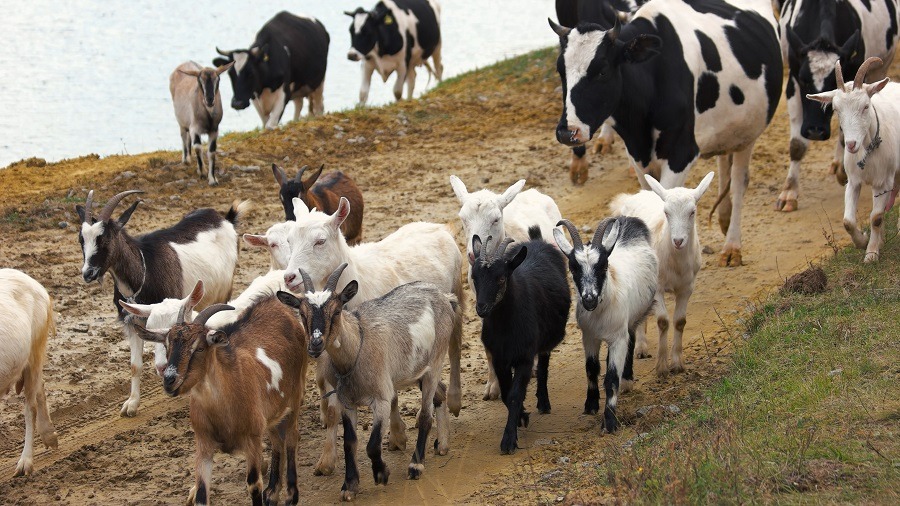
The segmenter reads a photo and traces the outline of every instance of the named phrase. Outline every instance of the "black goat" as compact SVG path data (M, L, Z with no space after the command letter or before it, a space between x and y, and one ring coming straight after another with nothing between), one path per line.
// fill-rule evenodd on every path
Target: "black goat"
M476 293L476 311L483 320L481 340L489 353L500 384L501 397L508 410L508 418L501 444L501 452L508 455L517 449L517 426L528 426L529 416L523 405L535 358L538 357L537 376L537 408L540 413L549 413L551 408L547 388L550 352L563 340L571 302L570 291L567 279L565 258L560 251L543 241L538 227L531 227L529 231L530 241L518 244L506 254L511 239L504 240L493 254L486 254L491 237L482 242L476 234L473 238L474 264L472 268L472 278Z

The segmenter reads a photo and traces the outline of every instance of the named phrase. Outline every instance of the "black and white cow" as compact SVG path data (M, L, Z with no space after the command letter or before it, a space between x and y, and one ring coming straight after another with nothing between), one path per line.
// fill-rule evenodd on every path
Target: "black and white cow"
M392 73L397 72L398 76L393 91L396 99L401 100L403 84L407 84L407 98L412 100L415 84L417 66L423 66L440 81L443 71L441 56L440 7L436 0L383 0L378 2L372 11L365 11L361 6L354 11L345 11L346 15L354 18L350 27L351 43L347 58L353 61L362 61L363 74L359 97L360 106L367 102L372 74L376 69L385 83ZM430 57L433 67L427 62Z
M884 66L872 70L867 76L867 82L875 82L885 77L896 50L900 20L897 0L786 0L782 6L780 22L782 51L789 64L789 75L786 87L786 95L791 127L790 152L790 167L782 190L775 204L776 209L787 212L796 210L799 191L800 163L806 152L810 141L829 140L832 108L823 108L820 103L806 98L807 94L815 94L836 89L835 64L839 59L846 75L853 76L868 57L879 57L885 62ZM836 144L831 170L843 185L847 182L842 168L843 148L839 139Z
M630 23L607 30L596 24L582 23L571 29L549 22L560 38L561 51L557 64L563 88L563 110L556 132L558 141L571 147L586 143L610 116L616 131L623 140L642 185L646 185L642 173L654 174L665 188L683 186L689 169L700 156L718 156L720 195L732 191L719 208L719 221L726 238L719 265L741 266L741 209L749 178L749 164L754 143L771 120L780 98L783 70L776 23L769 0L741 0L740 7L723 0L670 0L649 2L639 9Z
M308 99L310 115L315 116L324 113L323 93L330 37L322 23L314 18L297 16L283 10L266 23L257 34L256 39L249 49L226 51L216 50L226 58L215 58L214 63L218 66L233 61L235 65L228 71L234 93L231 106L237 110L243 110L253 103L266 129L275 129L279 123L288 102L293 100L295 107L294 121L299 119L304 97Z
M616 22L630 20L635 11L649 0L557 0L555 5L558 21L562 26L571 27L577 26L581 22L588 22L597 24L606 29L613 27ZM588 164L585 145L580 145L572 148L573 157L570 166L570 176L573 184L580 185L586 183L588 172ZM603 154L610 152L614 141L614 131L612 127L612 119L608 119L603 125L594 145L594 151Z

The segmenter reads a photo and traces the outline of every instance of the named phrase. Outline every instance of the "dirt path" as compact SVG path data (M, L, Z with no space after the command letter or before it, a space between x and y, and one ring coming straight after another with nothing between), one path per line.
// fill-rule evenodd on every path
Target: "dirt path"
M0 243L0 265L23 269L42 281L57 301L60 334L50 343L46 378L53 418L60 434L60 449L36 452L36 474L26 479L11 479L22 441L21 401L13 397L0 403L0 495L5 503L90 503L169 504L183 501L193 481L193 445L185 400L165 397L156 376L145 368L142 404L138 418L119 418L119 406L127 395L127 349L113 316L110 284L85 286L79 276L81 258L74 227L56 228L60 220L74 221L67 189L97 188L102 197L134 186L149 191L128 227L139 232L172 223L192 208L209 205L224 210L233 198L251 198L258 204L242 231L260 232L282 217L268 163L287 157L286 166L323 161L355 176L366 197L365 236L373 241L412 219L457 223L458 206L447 181L455 173L472 188L483 185L499 191L521 177L556 199L565 217L591 227L607 213L607 203L616 193L636 191L637 184L629 174L620 140L613 155L594 160L587 185L573 188L565 168L567 151L551 139L558 105L551 59L545 57L461 79L418 103L382 110L335 115L269 133L232 136L220 144L228 152L224 164L261 165L260 171L231 170L217 190L199 184L171 153L81 161L41 168L16 167L0 172L0 187L12 189L0 230L13 239ZM445 457L428 456L422 481L405 481L405 470L415 436L416 392L403 394L401 404L409 429L410 451L385 453L392 475L388 487L374 487L363 449L359 453L362 480L358 502L385 504L500 502L513 497L531 502L554 499L566 485L554 483L552 470L563 455L576 465L600 445L622 445L646 429L648 421L634 418L635 409L651 404L684 402L699 395L698 380L716 375L736 336L725 330L720 318L732 323L751 301L828 249L823 231L833 228L840 243L846 242L840 223L843 190L826 174L831 146L814 143L807 158L799 211L786 216L771 210L787 165L787 120L783 102L773 123L756 146L745 208L743 268L717 268L717 255L708 253L691 303L685 337L687 373L659 381L652 373L655 358L636 361L637 388L619 401L626 427L614 436L600 435L600 418L582 415L585 385L580 334L572 318L566 340L552 357L549 385L553 414L532 416L530 428L520 431L520 451L513 456L499 456L498 447L506 412L501 403L480 400L485 363L479 337L480 323L468 304L463 370L464 410L452 423L451 452ZM343 464L331 478L312 476L322 439L317 420L317 394L311 390L302 416L298 468L303 504L336 503L342 480ZM246 501L243 458L220 455L216 458L212 496L219 503ZM266 253L243 249L236 286L240 290L269 267ZM723 240L719 230L704 223L700 228L702 243L717 252ZM715 167L709 159L692 169L691 185ZM715 198L710 192L700 205L704 217ZM472 124L478 118L492 117L490 124ZM535 408L532 393L525 406Z

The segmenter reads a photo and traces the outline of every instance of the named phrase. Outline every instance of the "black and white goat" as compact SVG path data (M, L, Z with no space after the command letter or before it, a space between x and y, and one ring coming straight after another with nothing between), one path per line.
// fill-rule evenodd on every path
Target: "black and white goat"
M650 238L649 230L642 220L631 217L607 218L599 224L591 241L584 244L575 226L566 219L559 222L572 236L572 245L567 241L562 230L556 228L554 235L557 243L569 260L569 265L579 296L576 312L577 322L582 331L582 338L586 359L585 364L588 382L584 414L596 414L599 410L599 395L598 376L600 371L599 352L602 342L608 345L607 369L604 381L606 400L604 419L606 429L613 433L620 425L615 413L620 386L627 387L633 379L633 364L636 330L644 321L652 309L658 283L657 260Z
M159 302L166 298L182 298L189 294L199 278L206 285L206 293L199 305L200 308L230 299L234 274L238 258L238 238L235 226L249 207L249 202L235 202L224 216L212 209L206 208L193 211L172 227L133 237L126 232L125 226L140 201L136 201L117 219L112 219L112 214L118 204L127 196L141 191L132 190L120 193L110 199L95 219L92 211L93 191L89 192L84 206L77 205L76 210L82 222L79 235L84 261L81 274L86 282L100 281L107 271L112 273L114 280L114 305L121 321L126 315L117 302L123 300L145 304ZM131 393L121 409L122 416L135 416L140 402L140 377L143 363L142 359L143 343L129 321L123 327L131 352ZM155 361L158 374L165 368L165 350L158 344L155 351Z
M537 408L540 413L549 413L551 408L547 389L548 369L551 351L563 340L571 302L564 258L556 248L542 240L540 229L536 226L529 229L530 241L518 243L506 254L512 239L506 238L493 253L489 253L492 237L488 236L484 243L477 234L472 238L472 249L475 256L471 272L476 295L476 311L482 319L481 339L490 357L500 385L500 395L508 410L508 418L500 446L502 454L511 454L517 447L517 426L528 426L529 415L524 409L524 401L534 362L537 355Z
M418 438L408 469L409 479L418 479L424 470L425 447L434 414L437 421L436 453L443 455L449 450L449 412L443 386L440 381L444 358L453 342L462 339L462 309L456 296L431 283L415 282L401 285L380 297L363 302L351 312L343 307L357 295L358 283L353 279L338 292L338 281L347 264L343 263L329 276L322 291L316 291L309 275L300 269L306 294L301 299L284 290L277 295L282 302L299 310L301 319L310 336L308 351L313 358L319 358L326 351L330 361L318 365L327 365L327 374L335 388L334 392L343 405L341 416L344 430L345 480L342 489L342 500L353 500L359 489L359 476L355 457L357 441L356 433L357 407L367 405L372 408L374 422L367 448L376 484L387 484L390 472L382 458L382 438L384 426L390 422L392 432L400 429L391 408L397 404L397 390L418 384L422 393L418 422ZM458 355L451 354L452 368L458 371Z

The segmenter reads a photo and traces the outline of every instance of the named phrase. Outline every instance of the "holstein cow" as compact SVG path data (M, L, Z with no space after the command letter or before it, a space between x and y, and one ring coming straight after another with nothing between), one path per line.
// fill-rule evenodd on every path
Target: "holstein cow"
M588 22L597 24L606 29L613 27L617 20L625 21L630 19L634 12L649 0L556 0L556 10L558 22L563 26L570 27L576 26L581 22ZM588 161L586 157L586 145L580 145L572 148L573 155L570 167L570 176L573 184L579 185L586 183L588 172ZM605 154L611 151L614 140L614 133L610 118L603 125L594 147L594 152Z
M244 110L252 102L260 116L266 129L274 129L279 123L288 102L293 101L295 106L294 121L299 119L304 97L308 99L310 115L315 116L324 113L323 92L330 36L321 22L311 17L301 17L282 11L270 20L261 28L249 49L227 51L217 50L224 58L214 58L214 65L221 66L233 61L234 65L229 72L234 94L231 105L235 110Z
M846 74L854 75L867 57L879 57L885 62L884 66L872 69L867 76L867 82L871 83L885 78L896 49L900 22L898 0L787 0L782 7L780 21L782 53L789 63L789 75L785 92L791 124L790 166L783 188L775 204L776 209L787 212L796 210L799 191L800 163L806 153L809 142L830 139L830 126L833 110L807 98L807 94L816 94L836 89L835 63L839 61ZM842 184L846 184L846 176L843 170L843 142L837 140L831 170Z
M775 21L769 0L744 0L739 7L722 0L675 0L647 3L637 11L631 23L605 30L597 24L582 23L571 29L549 22L560 38L561 51L557 64L563 87L563 110L556 132L558 141L571 147L586 144L606 120L612 117L617 134L622 138L642 186L647 189L641 173L650 172L667 188L683 186L689 169L699 157L718 156L720 196L733 193L719 208L719 223L726 236L720 259L720 266L741 266L740 218L744 194L749 181L749 164L754 143L769 123L779 102L782 79L782 62Z
M443 68L441 57L440 7L436 0L384 0L378 2L372 11L365 11L361 6L354 11L345 11L353 20L350 28L351 42L348 58L353 61L363 61L363 74L359 97L360 106L367 102L372 74L377 70L385 83L395 70L398 74L393 91L395 98L400 101L404 82L407 86L407 98L412 100L415 84L417 66L423 66L440 81L442 77ZM426 62L431 57L433 67Z

